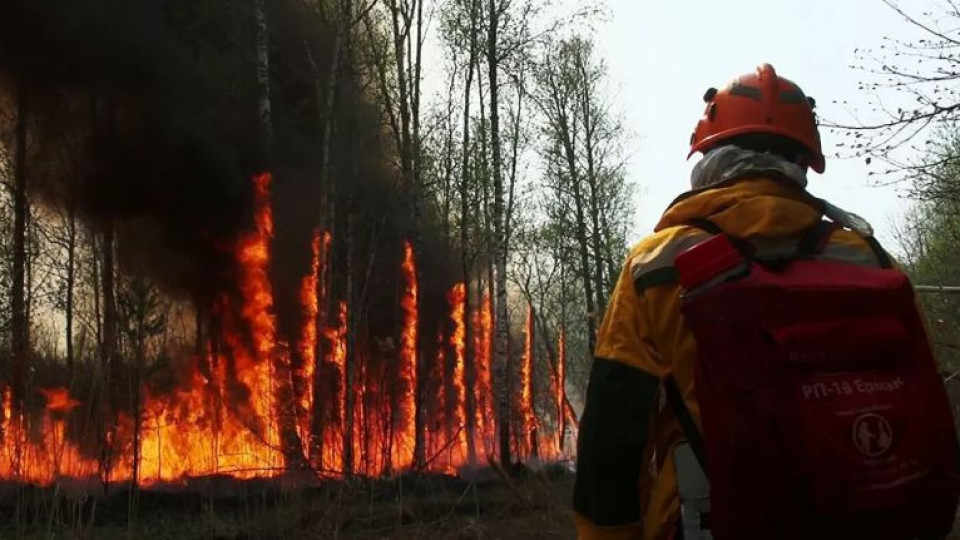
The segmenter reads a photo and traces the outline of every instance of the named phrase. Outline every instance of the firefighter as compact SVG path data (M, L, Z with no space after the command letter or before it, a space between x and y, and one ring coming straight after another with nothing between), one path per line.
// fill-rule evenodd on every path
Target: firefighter
M664 213L653 233L633 247L626 259L600 329L579 433L577 472L574 500L576 526L581 539L635 539L658 540L694 536L682 533L681 504L691 504L690 511L702 510L702 530L708 530L706 478L688 448L678 414L669 406L663 382L671 377L694 423L701 421L692 383L697 346L681 315L681 292L673 264L675 256L703 240L705 232L694 223L707 219L729 236L755 242L798 235L819 223L824 216L843 227L829 237L829 256L848 263L877 266L877 248L869 223L807 193L808 169L823 174L825 163L812 100L796 84L778 75L767 63L718 90L711 88L705 94L706 109L692 136L689 155L704 154L691 172L691 190L679 196Z

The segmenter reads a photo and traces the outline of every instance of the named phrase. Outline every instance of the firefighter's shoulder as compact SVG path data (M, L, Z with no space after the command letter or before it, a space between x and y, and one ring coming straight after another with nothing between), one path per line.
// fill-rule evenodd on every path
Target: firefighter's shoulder
M632 248L627 259L627 263L635 290L640 293L652 287L674 284L678 281L674 261L677 255L707 239L711 234L697 227L686 225L679 225L662 229L644 238Z

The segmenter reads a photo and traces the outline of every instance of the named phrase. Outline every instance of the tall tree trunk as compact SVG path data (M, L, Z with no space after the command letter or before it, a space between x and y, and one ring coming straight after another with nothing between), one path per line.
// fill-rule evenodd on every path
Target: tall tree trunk
M339 0L337 4L333 50L326 79L324 80L308 44L303 43L314 74L318 109L322 126L320 149L320 191L317 221L320 235L333 231L334 216L336 211L336 187L333 179L330 158L333 135L336 128L335 107L345 51L349 49L352 33L352 0ZM323 362L325 355L324 331L331 306L329 256L325 241L321 235L320 273L316 282L317 314L315 320L315 367L313 380L306 383L313 386L314 403L311 413L313 439L310 443L308 461L322 469L324 417L322 380ZM348 318L353 315L348 311Z
M612 249L614 243L611 237L611 227L604 205L600 206L600 224L604 239L604 250L603 254L604 262L607 268L606 281L606 290L611 290L615 285L619 275L617 268L619 261L624 255L623 253L614 253Z
M338 2L340 9L335 18L335 27L333 51L330 60L329 70L325 81L321 82L320 72L308 45L306 46L307 54L315 75L317 91L317 101L320 106L322 129L320 149L320 159L321 181L323 185L330 184L330 151L335 120L333 113L337 95L337 87L339 82L344 44L350 29L350 19L352 15L351 0L342 0ZM320 215L320 221L324 221L324 216Z
M416 265L415 280L421 282L422 236L421 225L422 203L420 155L420 89L423 39L422 32L422 0L415 0L411 3L402 2L399 6L396 0L390 0L388 7L390 11L393 34L394 56L399 97L400 127L400 154L402 175L406 181L412 218L410 239ZM416 349L416 382L414 392L415 439L413 465L416 470L426 466L426 416L422 393L425 370L420 347L420 333L418 331ZM421 304L421 291L418 286L415 301L418 308ZM413 23L416 27L415 39L411 32Z
M464 304L466 312L464 322L466 389L466 429L468 462L471 467L477 464L476 439L476 411L477 405L474 390L477 383L474 353L472 318L469 310L471 305L470 284L470 262L468 254L470 214L469 193L471 143L470 124L470 115L471 95L477 52L476 36L477 26L476 0L470 0L471 28L470 53L464 87L461 174L459 189L460 207L460 242L462 277L464 284ZM479 310L483 300L479 297L476 301Z
M590 263L587 227L585 219L584 201L572 131L568 117L561 113L558 124L562 146L567 167L571 190L574 196L575 214L575 231L579 257L581 277L583 282L587 311L588 342L591 355L596 345L596 322L597 310L595 302L594 289L595 282Z
M490 107L490 129L492 156L492 167L494 190L494 206L493 210L496 317L495 326L495 362L498 381L497 395L499 404L498 417L499 422L500 460L502 465L509 465L511 461L510 436L510 383L509 379L510 369L508 314L507 306L506 243L504 190L501 149L499 109L499 67L498 48L499 12L496 0L488 0L489 15L487 43L487 55Z
M12 391L13 405L16 411L22 411L24 396L24 381L28 353L27 316L25 298L27 200L27 168L26 164L27 154L27 92L25 85L21 84L17 98L16 150L15 158L13 266L13 279L11 295L12 318L11 322L12 338Z
M266 4L266 0L254 0L254 12L256 24L256 78L258 90L258 107L264 163L263 168L269 171L272 167L271 161L273 134L270 80L270 69L269 48L270 36ZM293 395L293 370L290 363L282 361L278 358L270 358L274 365L274 374L277 391L277 401L280 436L285 463L288 468L300 468L305 465L300 438L297 432L295 415L292 411Z
M572 185L575 202L575 214L576 224L575 231L577 239L581 270L581 274L584 286L587 307L588 345L592 355L596 345L596 329L597 307L594 301L594 294L592 282L593 273L592 273L589 259L588 236L584 213L584 203L579 182L574 178Z
M214 381L212 367L213 360L208 358L208 354L206 339L206 333L204 327L204 321L203 308L200 301L195 299L193 302L195 331L194 342L194 351L196 355L208 359L203 363L211 370L209 375L212 383Z
M530 457L539 458L539 428L536 413L536 400L534 379L536 360L536 325L537 311L530 302L529 307L529 315L530 321L526 329L532 335L524 337L530 342L529 352L530 358L524 360L528 372L523 380L525 398L524 409L524 435Z
M566 427L567 427L565 405L567 399L566 394L566 346L567 312L566 314L567 296L566 268L565 264L561 263L560 274L560 281L561 285L560 300L561 307L560 312L560 330L559 337L561 341L558 344L557 359L558 401L559 443L558 441L559 450L563 453L565 445Z
M258 89L258 110L264 150L268 152L272 141L272 122L270 82L269 45L269 30L266 9L266 0L254 0L255 4L256 36L256 77Z
M142 312L137 311L141 316L137 322L136 347L136 363L132 380L130 385L131 401L131 413L134 419L133 448L132 487L128 501L128 525L132 531L134 527L139 507L139 484L141 479L142 435L142 408L141 389L145 359L145 320Z
M24 307L24 318L25 324L23 338L25 353L25 360L23 378L23 403L25 410L29 407L29 401L30 393L29 388L31 371L28 367L31 351L31 322L33 318L33 310L36 304L34 299L38 289L34 286L35 282L36 263L39 251L37 233L32 223L34 217L28 197L25 207L24 221L26 241L25 246L25 273L24 292L25 296Z
M482 217L482 234L478 244L484 247L485 264L484 268L486 284L491 299L495 299L494 288L494 268L493 223L489 173L491 169L490 160L489 122L487 120L486 103L483 82L483 76L477 76L478 98L478 105L480 117L480 154L479 158L482 174L478 175L480 182ZM481 71L480 58L478 53L476 70L479 75ZM495 366L491 365L491 370L495 370Z
M108 379L108 389L117 381L109 379L114 375L114 371L118 364L117 353L117 328L115 272L115 241L114 226L112 218L106 218L103 223L101 234L101 286L103 306L103 341L101 345L101 362Z
M74 344L74 312L76 269L77 229L77 217L76 212L77 198L75 180L71 186L70 200L68 206L67 271L66 279L65 318L66 346L66 357L68 373L71 385L73 382L75 357Z
M412 138L409 144L412 164L412 184L414 188L412 193L413 235L412 241L414 250L416 280L418 284L416 303L418 312L422 303L422 263L423 258L422 217L422 156L420 134L421 69L422 65L423 27L422 13L424 0L415 0L416 12L416 35L415 50L411 53L416 56L413 68L413 78L411 86L411 110ZM416 440L414 462L416 469L421 470L426 468L426 406L424 392L427 368L423 358L421 343L422 339L422 332L418 331L417 356L418 375L416 393ZM420 320L418 313L418 325Z
M595 271L593 275L597 305L596 309L599 317L604 311L606 306L604 272L604 260L602 246L603 232L600 227L599 179L597 174L594 151L596 142L595 137L595 131L596 127L593 123L590 90L588 83L585 79L582 88L581 108L583 117L585 140L585 150L587 165L586 177L589 190L589 210L592 228L590 236L594 255Z
M315 288L318 309L314 320L315 348L315 367L313 377L308 383L312 385L312 394L314 398L313 409L311 413L311 430L313 437L310 445L308 458L310 463L319 470L324 470L323 453L324 431L325 427L324 416L325 411L324 399L328 393L323 387L323 373L325 362L325 333L327 317L331 306L328 299L329 293L329 258L326 231L320 231L319 256L319 268Z
M363 381L362 372L358 385L358 371L360 360L356 353L357 330L362 312L362 303L359 298L355 276L357 272L356 205L356 184L359 180L359 167L357 158L350 162L350 176L346 188L346 227L345 231L346 251L346 296L349 308L347 317L346 356L346 386L347 392L345 417L348 423L344 428L344 469L348 474L356 471L358 463L354 450L356 442L355 438L358 433L353 427L358 406L362 415ZM357 133L359 121L357 111L354 107L350 116L350 133ZM350 0L344 0L341 16L347 23L352 16ZM348 37L344 44L344 52L348 55L352 54L352 39ZM358 155L363 155L363 144L361 140ZM352 67L346 66L349 71L353 76ZM361 399L358 404L358 395Z
M453 164L455 123L454 114L454 94L457 77L456 71L452 70L449 83L445 123L446 135L444 142L442 188L442 198L441 219L443 231L443 236L448 245L452 242L452 223L451 216L452 202Z
M119 407L117 390L119 363L117 348L117 323L115 294L114 227L112 218L103 219L101 234L101 283L103 310L103 327L101 349L101 394L104 404L100 418L101 474L104 482L109 484L112 460L111 433L114 427L114 420Z
M347 322L346 357L345 361L346 379L345 413L346 423L343 429L343 466L345 474L350 475L355 472L354 437L353 423L356 405L356 373L357 363L355 342L356 338L356 320L359 309L356 303L355 286L354 280L356 249L354 236L355 232L355 219L353 209L353 187L348 187L349 192L347 204L345 237L346 245L346 295L348 306Z
M101 272L100 268L102 263L98 240L99 234L96 226L92 225L88 227L87 236L90 243L91 276L93 299L93 314L95 329L95 342L97 347L98 353L102 353L103 336L102 295L101 280L100 276Z
M513 124L513 135L510 142L511 149L509 183L507 193L506 210L504 218L504 252L509 253L510 240L512 235L513 210L515 201L515 192L517 181L521 133L522 129L522 120L524 91L521 86L520 82L523 77L522 72L517 78L517 106Z
M427 366L422 353L422 332L418 330L417 335L416 351L417 377L415 388L415 431L414 468L418 470L424 469L426 465L426 408L424 392L427 370ZM415 265L415 279L417 283L415 302L419 313L422 302L422 287L418 284L422 283L422 234L420 225L422 208L420 187L417 186L412 194L412 201L414 221L412 243ZM417 322L419 326L420 320L418 312Z

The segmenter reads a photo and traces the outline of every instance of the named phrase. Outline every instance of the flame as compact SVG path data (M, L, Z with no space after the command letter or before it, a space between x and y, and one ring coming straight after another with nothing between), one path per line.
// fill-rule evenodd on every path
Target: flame
M38 392L44 396L46 400L46 407L48 411L67 413L71 411L75 408L80 405L79 401L72 398L69 394L68 390L61 388L38 388Z
M520 372L521 392L519 406L521 429L520 440L518 446L524 456L536 455L536 421L533 409L533 390L532 375L534 356L534 331L533 306L528 304L524 340L524 352Z
M398 423L393 449L393 465L404 468L409 467L413 461L415 441L416 401L415 396L418 385L418 297L418 287L413 249L407 241L404 245L404 258L401 267L402 276L405 284L401 302L404 319L401 340L399 375L400 385L400 393L398 417Z
M466 420L467 416L466 399L465 360L466 344L465 339L466 335L465 306L466 292L465 283L458 283L448 292L448 302L451 308L451 320L453 324L453 331L450 337L450 344L454 352L453 384L455 399L453 406L454 416L451 423L457 438L457 464L465 463L467 452Z
M365 405L366 395L366 362L360 362L356 369L357 375L357 381L352 390L354 393L354 404L352 424L352 440L353 454L355 457L354 471L364 471L369 475L372 471L367 467L362 467L357 458L366 455L366 446L364 443L364 428L366 420L366 409ZM370 461L364 460L368 466Z
M10 387L4 387L3 392L2 404L3 416L3 424L5 427L9 425L12 417L12 393Z
M436 344L437 350L430 376L431 382L435 383L434 396L429 405L433 412L433 418L437 421L429 426L427 433L429 453L429 459L436 463L446 463L450 461L451 440L454 427L450 421L447 395L446 391L451 384L447 377L445 342L442 327L437 331Z
M254 177L254 230L240 238L234 251L239 270L240 320L230 316L232 299L220 299L225 351L221 356L209 355L208 362L214 368L213 395L208 391L211 385L194 368L172 395L154 396L147 393L141 419L134 419L122 414L119 422L127 427L120 432L132 432L139 420L141 433L140 464L140 481L147 484L209 474L227 474L240 478L278 475L284 463L278 418L277 369L289 368L289 356L277 341L273 294L268 275L273 224L270 196L271 174L263 173ZM227 370L232 358L232 373L245 391L246 399L237 399L228 389ZM132 457L124 456L116 470L122 479L132 474ZM244 339L244 328L249 332L249 339Z
M493 393L491 368L493 329L493 306L490 294L485 292L481 303L474 315L475 341L475 360L476 400L475 421L478 439L483 443L482 447L478 447L478 459L482 460L484 456L492 456L496 439Z
M344 430L346 426L346 404L347 380L346 365L347 347L346 341L348 308L346 302L341 301L338 305L337 326L325 329L325 337L330 341L331 345L327 361L334 369L336 375L335 396L333 402L336 406L336 424L326 426L323 445L324 453L322 469L344 471L342 447Z
M311 242L311 251L312 257L310 271L303 279L300 292L300 300L303 311L303 319L299 347L302 363L298 374L299 380L298 390L300 395L299 406L298 432L301 440L304 444L303 450L305 455L310 455L310 443L313 437L311 412L314 406L314 388L313 383L316 371L317 353L317 318L319 310L317 292L317 287L320 276L322 237L319 230L315 230Z

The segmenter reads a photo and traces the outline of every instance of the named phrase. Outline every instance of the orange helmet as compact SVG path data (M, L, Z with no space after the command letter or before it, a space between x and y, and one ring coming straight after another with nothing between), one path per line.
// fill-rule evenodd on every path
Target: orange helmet
M812 169L819 173L824 171L825 163L814 110L815 100L807 97L795 83L777 75L771 64L762 64L756 71L739 77L721 90L710 88L704 96L707 107L691 138L691 149L688 157L699 151L707 151L725 139L735 136L754 133L763 133L783 136L800 144L809 151Z

